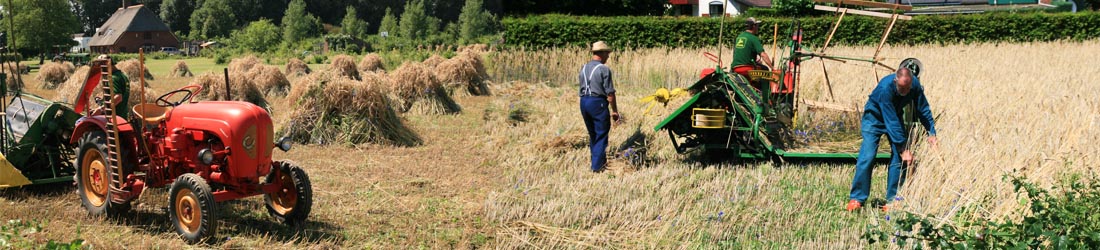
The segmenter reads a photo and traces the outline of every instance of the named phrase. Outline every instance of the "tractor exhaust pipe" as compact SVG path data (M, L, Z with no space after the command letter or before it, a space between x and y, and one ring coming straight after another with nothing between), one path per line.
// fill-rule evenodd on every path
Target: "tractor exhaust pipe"
M228 68L224 68L223 70L224 74L226 91L225 96L225 100L231 100L231 94L229 80L230 79L229 76Z

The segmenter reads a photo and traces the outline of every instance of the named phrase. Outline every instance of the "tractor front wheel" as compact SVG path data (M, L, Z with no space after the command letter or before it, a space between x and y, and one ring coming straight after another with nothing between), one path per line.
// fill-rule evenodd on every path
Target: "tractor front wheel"
M112 170L108 163L107 157L106 134L100 130L83 134L79 144L77 175L77 187L81 202L88 212L93 215L118 214L124 213L130 209L130 203L113 203L110 188L110 184L112 180Z
M212 239L216 232L216 226L217 216L215 202L211 188L203 178L195 174L190 173L179 176L171 187L170 192L171 197L169 207L173 225L180 236L190 244L201 242Z
M264 196L268 213L282 223L292 226L302 225L305 221L311 211L312 203L312 188L308 175L298 166L292 162L286 161L277 161L272 163L272 169L269 174L265 179L265 183L276 183L279 187L278 191L271 193L266 193Z

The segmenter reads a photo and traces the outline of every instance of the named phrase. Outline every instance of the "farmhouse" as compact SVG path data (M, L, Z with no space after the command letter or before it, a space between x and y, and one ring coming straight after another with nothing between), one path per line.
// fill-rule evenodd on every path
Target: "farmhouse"
M670 0L668 4L672 5L674 15L697 16L721 17L725 7L725 14L730 16L739 15L745 12L749 8L754 7L771 8L771 0L724 0L728 3L725 3L721 0Z
M155 14L143 5L122 6L99 28L98 27L89 44L91 51L97 53L137 53L139 48L145 48L145 51L158 51L163 47L177 47L179 43L178 39L164 22Z

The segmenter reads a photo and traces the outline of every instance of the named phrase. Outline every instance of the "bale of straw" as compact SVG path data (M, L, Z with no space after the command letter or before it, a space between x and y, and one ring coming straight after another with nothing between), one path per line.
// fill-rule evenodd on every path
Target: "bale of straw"
M435 67L446 60L448 60L447 59L437 54L433 54L433 55L423 61L424 64L429 67Z
M247 72L247 79L255 84L260 90L260 91L269 95L286 95L290 88L290 82L284 74L277 68L273 66L263 65L257 65Z
M487 83L487 76L480 56L470 52L465 52L444 61L435 67L435 74L450 90L459 89L463 89L459 93L474 95L490 95L491 92Z
M64 65L68 72L69 71L71 74L76 68L76 67L73 63L66 61L65 61L60 64Z
M285 75L290 76L298 76L307 75L311 73L312 71L305 62L301 60L296 58L291 58L287 63L285 67Z
M190 84L201 86L203 90L196 96L201 100L217 101L221 100L242 101L249 102L266 109L269 108L268 104L261 90L251 81L247 80L248 76L244 74L230 74L230 98L226 100L226 83L223 75L212 73L205 73L195 78Z
M41 87L44 89L56 89L58 85L70 78L73 72L65 64L53 62L48 62L41 66L38 73L35 77L35 79L43 82Z
M335 72L339 75L351 79L358 80L360 79L358 70L356 66L354 57L347 55L338 55L333 57L332 61L330 65L330 70Z
M9 94L11 92L23 91L24 83L21 77L16 76L16 74L7 74L6 79L7 86Z
M253 55L248 55L243 57L237 58L231 60L228 66L229 71L236 72L247 72L254 66L263 64L261 60L257 57Z
M399 110L403 112L413 111L426 114L444 114L457 113L461 111L461 107L453 100L442 84L435 76L428 67L419 62L406 62L391 73L387 75L387 84L391 92L400 104Z
M69 78L57 87L57 94L53 100L56 101L70 103L75 102L76 95L78 95L81 87L86 79L90 68L89 66L79 66Z
M363 57L363 59L359 62L358 66L358 70L362 72L386 71L385 70L381 57L375 53L371 53Z
M170 77L193 77L193 74L184 60L178 60L173 66L170 71L169 74Z
M485 44L472 44L467 46L459 47L456 51L460 53L467 52L474 52L479 54L481 53L488 52L489 50L489 46Z
M115 65L116 70L121 70L129 79L136 80L139 78L142 70L140 63L137 59L130 59L119 62ZM144 75L147 80L154 80L154 76L148 71L148 68L144 68Z
M356 81L340 76L333 72L320 72L296 80L288 97L291 102L292 111L288 124L278 131L300 143L332 144L336 143L353 144L367 143L403 146L413 146L422 144L421 138L404 124L391 105L383 90L383 79L375 74L368 74L363 81Z

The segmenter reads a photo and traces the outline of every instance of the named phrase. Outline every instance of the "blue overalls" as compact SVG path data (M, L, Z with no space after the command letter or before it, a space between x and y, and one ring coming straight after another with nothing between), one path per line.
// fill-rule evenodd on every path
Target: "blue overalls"
M920 121L927 130L930 136L935 136L934 123L928 102L918 78L913 77L910 92L904 96L898 95L894 73L883 78L871 94L865 108L861 121L862 143L859 153L850 193L850 200L856 200L863 204L867 199L869 195L872 173L872 164L877 153L880 137L886 134L891 146L891 157L888 173L886 195L887 202L892 202L896 195L898 187L904 183L904 174L906 167L901 161L900 154L904 151L907 144L908 136L902 123L902 109L911 103L915 106Z
M589 135L589 147L591 155L591 170L595 172L601 171L607 161L606 150L608 146L608 136L611 124L607 95L615 93L612 84L610 70L599 61L593 60L583 66L578 77L580 82L580 110Z

